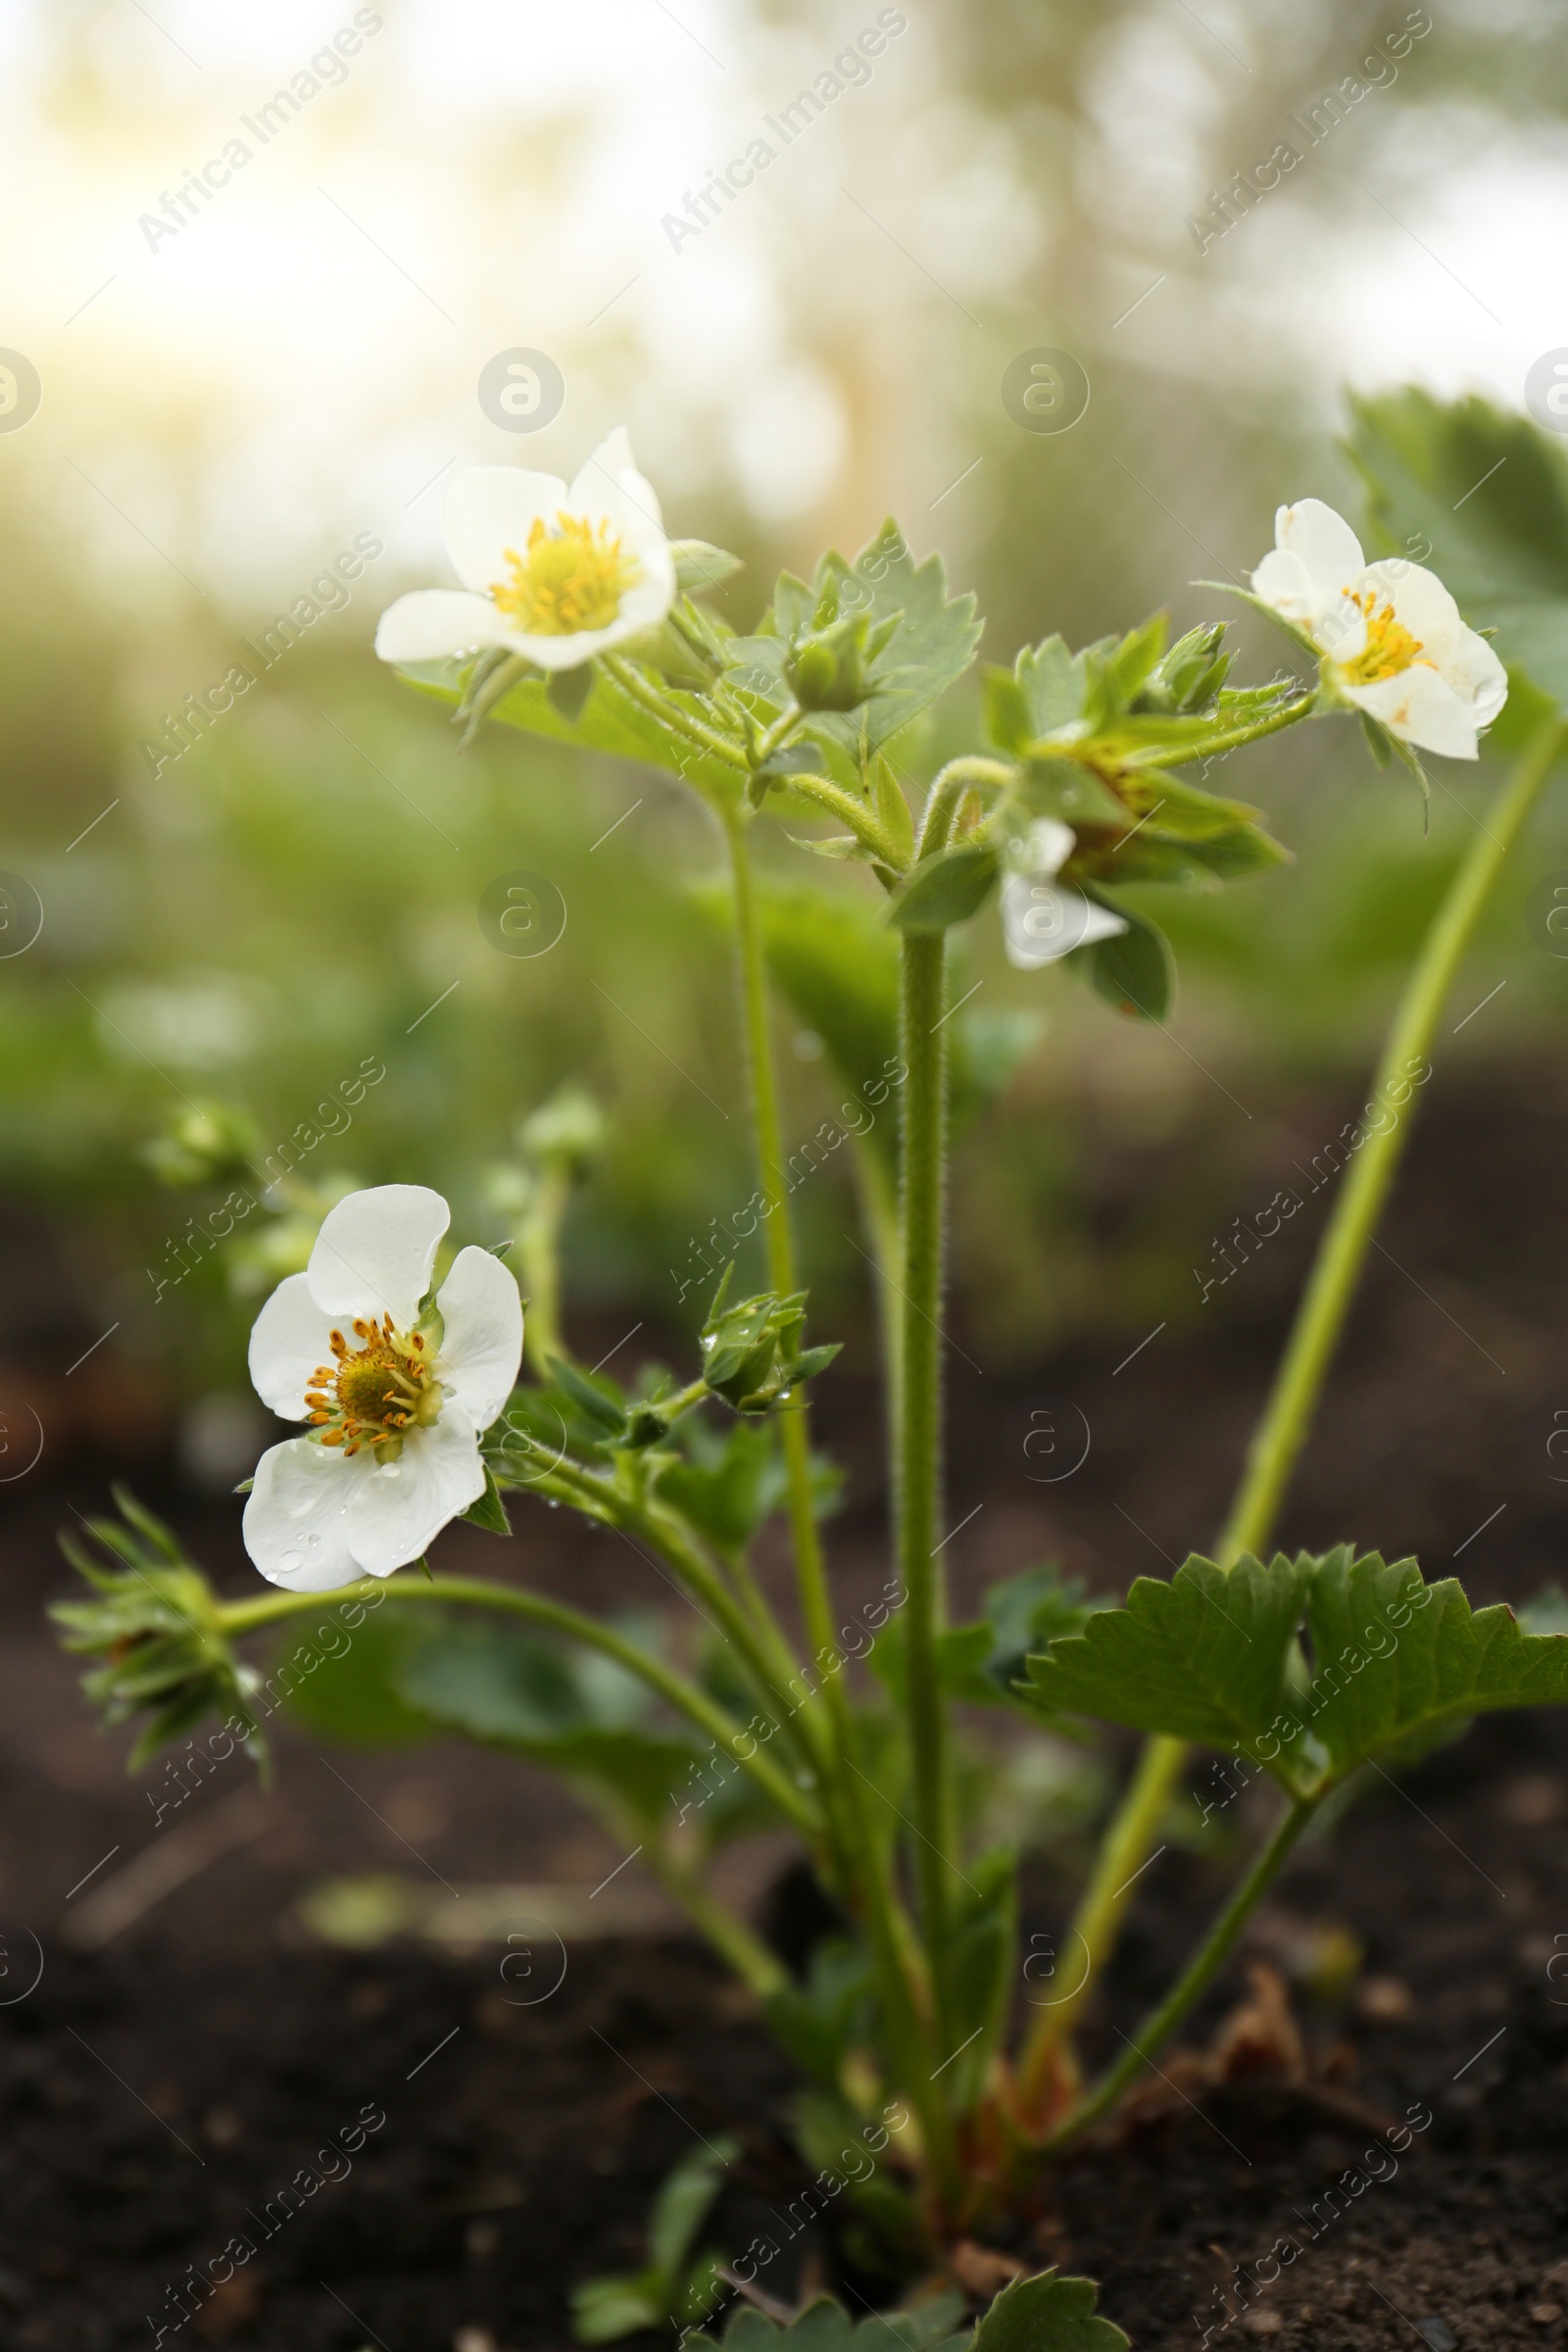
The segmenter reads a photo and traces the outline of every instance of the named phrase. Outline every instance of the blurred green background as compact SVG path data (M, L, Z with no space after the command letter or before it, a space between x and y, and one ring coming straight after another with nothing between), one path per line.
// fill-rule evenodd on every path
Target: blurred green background
M697 893L718 844L667 780L492 730L462 754L448 720L373 662L374 615L404 586L446 578L438 503L454 464L526 463L568 472L620 416L676 530L732 545L748 563L720 601L747 626L779 565L868 535L887 508L980 599L991 661L1056 628L1077 644L1169 604L1178 627L1227 611L1194 576L1241 577L1271 542L1274 505L1309 493L1361 511L1338 436L1345 382L1483 386L1508 408L1561 329L1540 258L1567 208L1563 9L1390 11L1348 5L923 6L737 209L672 252L663 217L875 14L716 4L703 13L609 7L553 26L500 8L392 10L354 67L213 209L150 251L139 216L332 29L302 7L242 27L199 4L137 26L107 7L7 12L19 183L52 195L18 272L13 337L42 372L39 416L0 441L0 864L36 890L46 916L37 944L0 963L0 1184L9 1202L7 1381L29 1395L112 1324L115 1379L156 1421L243 1388L245 1233L173 1282L186 1218L223 1197L160 1183L145 1149L192 1104L235 1104L272 1152L367 1061L387 1073L300 1165L313 1184L419 1179L449 1193L463 1233L502 1230L483 1173L512 1150L518 1116L578 1078L613 1112L612 1143L567 1226L568 1308L666 1337L694 1328L701 1297L678 1293L696 1240L751 1192L725 939ZM1398 976L1497 776L1444 763L1431 813L1338 722L1234 757L1218 788L1262 804L1297 862L1221 896L1158 900L1182 975L1169 1034L1121 1023L1064 973L1011 974L989 915L960 941L977 1007L1043 1014L1040 1042L961 1143L953 1218L958 1315L1002 1363L1036 1363L1066 1339L1197 1312L1195 1280L1293 1088L1356 1087ZM1563 1007L1568 971L1532 944L1521 909L1535 880L1568 862L1568 810L1558 796L1493 906L1464 985L1488 1011L1444 1045L1445 1075L1541 1051ZM161 763L146 744L365 528L386 551L199 742ZM868 1353L849 1167L830 1164L800 1196L817 1331ZM1394 51L1282 186L1202 250L1188 223L1317 96ZM512 344L549 349L568 384L563 415L526 440L487 421L473 391L483 362ZM1069 348L1090 373L1089 413L1059 436L1018 430L998 394L1008 361L1038 344ZM560 943L532 959L498 953L477 914L487 884L514 868L546 875L567 909ZM805 1138L834 1102L816 1038L782 1014L788 1136ZM972 737L972 680L898 754L912 782ZM781 882L875 896L868 878L804 858L769 820L764 861ZM1105 1159L1150 1149L1189 1172L1107 1203ZM1244 615L1235 683L1270 674L1281 645Z

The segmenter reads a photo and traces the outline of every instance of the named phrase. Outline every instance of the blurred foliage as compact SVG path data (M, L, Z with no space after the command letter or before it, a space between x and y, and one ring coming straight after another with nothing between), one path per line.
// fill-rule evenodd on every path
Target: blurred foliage
M130 386L110 418L57 405L9 449L29 457L68 413L91 477L95 431L123 439L161 502L99 510L62 457L0 479L10 561L0 584L0 863L39 891L46 922L34 948L0 961L0 1186L69 1231L82 1315L187 1396L238 1380L253 1292L303 1257L312 1210L351 1182L417 1177L451 1194L461 1235L500 1240L526 1212L509 1169L520 1119L577 1082L612 1115L602 1157L565 1213L566 1322L582 1311L696 1330L711 1286L680 1291L703 1236L744 1209L754 1186L734 1099L738 1072L726 940L693 904L720 857L698 812L648 770L490 729L462 757L443 711L411 699L369 657L371 615L402 584L394 554L156 777L143 745L277 605L276 581L189 596L173 572L212 576L178 530L250 414L208 419L196 379ZM1205 331L1276 233L1340 256L1364 227L1368 174L1394 210L1446 160L1547 147L1568 108L1564 8L1448 10L1356 119L1348 170L1316 162L1216 256L1199 256L1182 218L1388 27L1367 0L1276 1L1212 20L1121 0L1101 8L946 0L919 28L935 56L908 125L869 95L855 122L874 212L916 167L933 208L909 231L919 268L878 243L877 332L865 331L863 272L823 267L831 232L814 203L759 236L789 343L832 388L845 421L845 460L816 513L751 514L699 403L668 425L670 525L735 545L748 560L716 599L737 630L758 632L778 562L804 568L827 535L854 546L903 481L935 486L900 500L986 617L982 661L1001 665L1055 629L1077 645L1168 603L1175 634L1216 616L1194 573L1243 573L1265 549L1276 501L1312 491L1356 512L1357 471L1335 445L1334 361ZM1226 760L1206 781L1260 808L1297 861L1225 894L1154 901L1181 973L1173 1039L1136 1034L1063 976L1011 974L990 925L963 934L954 1028L963 1144L954 1192L955 1264L1000 1351L1022 1352L1099 1316L1120 1323L1189 1284L1178 1254L1208 1213L1202 1198L1144 1201L1112 1251L1098 1247L1087 1206L1093 1138L1201 1138L1208 1182L1229 1202L1251 1083L1357 1080L1393 990L1496 777L1443 767L1428 839L1413 794L1371 770L1349 727L1317 726ZM1525 424L1439 415L1415 393L1363 403L1384 449L1355 448L1384 544L1430 532L1434 562L1509 656L1523 594L1565 600L1562 451ZM863 936L881 909L871 878L802 856L771 823L770 956L786 1001L787 1142L809 1139L892 1050L892 980L832 981L833 931ZM1555 795L1495 900L1477 949L1475 998L1507 979L1486 1018L1446 1048L1446 1069L1540 1039L1563 1007L1568 969L1532 944L1521 910L1533 882L1568 862L1568 806ZM816 1329L853 1328L867 1270L849 1239L852 1152L814 1170L796 1196ZM1095 397L1071 434L1020 433L996 397L1003 367L1025 345L1059 340L1084 356ZM547 876L565 902L565 932L545 955L512 956L480 925L485 888L515 871ZM887 746L909 788L979 726L978 685L969 681ZM65 124L74 91L109 108L111 76L78 49L79 23L39 18L37 58ZM581 380L630 412L642 359L626 306ZM288 1152L291 1183L215 1242L239 1153L262 1178ZM1557 603L1537 606L1528 655L1558 690ZM1250 614L1235 624L1244 676L1267 676L1278 647ZM1492 525L1511 511L1539 541L1533 568L1500 560ZM760 26L827 40L811 10L768 3ZM884 1173L896 1097L868 1130ZM743 1243L742 1289L761 1279L757 1241ZM344 1086L368 1064L386 1072L351 1103ZM526 174L498 138L485 169ZM171 568L129 514L152 514Z

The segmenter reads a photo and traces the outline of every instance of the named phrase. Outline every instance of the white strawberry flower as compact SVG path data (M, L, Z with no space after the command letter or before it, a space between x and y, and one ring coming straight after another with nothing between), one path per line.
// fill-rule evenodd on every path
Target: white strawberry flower
M1494 719L1507 697L1506 671L1488 642L1463 623L1452 596L1432 571L1400 558L1367 564L1358 539L1344 518L1320 500L1308 499L1277 510L1275 546L1251 575L1255 596L1306 637L1324 660L1325 679L1338 699L1360 710L1395 736L1416 747L1454 758L1476 759L1478 733Z
M1129 929L1125 919L1057 878L1076 842L1073 829L1056 819L1038 819L1024 839L1009 845L1008 858L1011 868L1001 890L1001 912L1007 957L1016 969L1035 969L1058 959L1079 947L1119 935Z
M294 1591L326 1592L369 1574L382 1577L420 1557L439 1530L481 1496L486 1485L477 1440L504 1408L519 1369L524 1322L516 1282L497 1256L472 1245L460 1250L432 1306L425 1303L436 1250L452 1215L444 1198L425 1187L395 1184L356 1192L334 1206L323 1221L306 1271L289 1276L270 1298L252 1329L250 1374L262 1401L282 1418L311 1423L308 1434L270 1447L259 1463L242 1522L246 1548L264 1577Z
M635 466L625 429L617 426L587 461L569 487L559 477L509 466L474 467L457 476L447 497L444 519L448 551L464 588L418 590L401 597L381 615L375 642L376 655L390 663L424 662L499 647L548 670L567 670L662 620L676 594L675 566L656 493Z

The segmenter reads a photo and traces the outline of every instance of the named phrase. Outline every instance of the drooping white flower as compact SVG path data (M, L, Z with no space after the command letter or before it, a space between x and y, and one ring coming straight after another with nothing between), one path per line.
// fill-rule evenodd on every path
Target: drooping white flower
M419 590L400 598L380 617L374 650L388 663L418 662L501 647L549 671L569 669L660 621L675 600L675 568L657 495L635 466L625 429L617 426L588 460L569 487L559 477L509 466L475 467L457 476L448 495L444 516L448 550L464 588Z
M1010 846L1011 870L1002 884L1001 908L1006 953L1015 969L1035 969L1062 957L1079 947L1119 935L1129 929L1125 919L1056 878L1076 843L1072 828L1057 819L1038 819L1022 842Z
M486 1485L477 1438L502 1412L521 1361L523 1318L516 1283L502 1261L480 1247L460 1250L432 1308L422 1312L437 1248L452 1213L443 1197L424 1187L396 1184L355 1192L328 1211L305 1272L289 1276L268 1299L252 1331L250 1374L263 1402L282 1418L311 1422L308 1434L270 1447L259 1463L242 1522L246 1547L263 1576L291 1590L325 1591L416 1561L441 1528L479 1498Z
M1351 526L1323 502L1311 498L1277 510L1275 546L1251 575L1255 595L1307 636L1325 660L1337 693L1406 743L1449 757L1475 759L1478 733L1494 720L1507 697L1506 673L1490 645L1462 621L1452 596L1432 571L1400 558L1368 564Z

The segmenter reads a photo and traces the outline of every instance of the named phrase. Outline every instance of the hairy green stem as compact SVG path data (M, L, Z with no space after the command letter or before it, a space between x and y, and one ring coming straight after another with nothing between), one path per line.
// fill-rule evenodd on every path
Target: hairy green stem
M940 1364L946 1124L945 933L906 933L902 942L901 1058L905 1066L900 1317L899 1446L896 1473L899 1561L905 1593L905 1680L913 1774L916 1877L941 2019L953 1845L948 1731L939 1669L939 1642L945 1627L945 1578L939 1550L942 1435Z
M1244 1551L1260 1552L1271 1539L1274 1519L1301 1446L1405 1143L1409 1121L1397 1117L1366 1135L1336 1200L1214 1557L1228 1569ZM1452 981L1492 890L1561 748L1565 730L1554 718L1535 734L1450 882L1406 983L1380 1059L1372 1099L1386 1101L1425 1056ZM1026 2117L1048 2094L1054 2057L1113 1947L1133 1878L1152 1847L1190 1752L1182 1741L1161 1736L1148 1741L1133 1779L1107 1830L1073 1925L1073 1949L1083 1951L1089 1966L1078 1993L1043 2015L1022 2053L1018 2075L1020 2106Z
M970 788L1006 789L1015 779L1017 771L1005 762L976 755L957 758L946 764L933 783L923 814L916 854L917 860L947 847L959 805Z
M750 766L744 752L645 679L632 662L621 656L608 653L599 656L603 668L620 690L671 731L684 736L690 743L743 772Z
M481 1607L519 1616L612 1658L647 1685L711 1739L715 1746L751 1776L798 1830L814 1842L822 1832L817 1810L760 1748L754 1738L703 1691L619 1634L595 1619L530 1591L476 1578L443 1576L387 1580L366 1579L362 1585L347 1588L343 1597L372 1602L448 1603ZM326 1606L323 1594L280 1592L255 1600L220 1604L219 1623L225 1635L240 1636L261 1626Z
M1149 2014L1123 2052L1044 2144L1053 2153L1066 2146L1109 2111L1184 2021L1231 1954L1249 1918L1273 1883L1316 1810L1317 1798L1305 1797L1293 1801L1244 1879L1238 1885L1192 1960L1161 2002Z
M1315 690L1283 705L1262 719L1243 724L1228 733L1205 742L1200 755L1205 761L1267 736L1295 723L1309 713L1317 700ZM1165 751L1155 751L1139 759L1138 767L1152 769L1182 765L1192 760L1195 755L1190 747L1174 746Z
M882 1995L887 2033L898 2072L919 2113L935 2176L946 2191L955 2186L952 2139L944 2108L932 2085L930 2022L922 2013L925 1991L917 1949L894 1888L886 1850L869 1818L866 1791L872 1785L858 1764L858 1743L839 1651L811 1488L808 1417L804 1401L779 1417L801 1605L832 1732L835 1767L824 1788L824 1800L837 1799L847 1871L846 1890L861 1912ZM741 814L722 811L732 867L744 1025L760 1170L766 1206L766 1246L770 1284L782 1296L798 1288L787 1202L777 1091L770 1042L762 937Z

